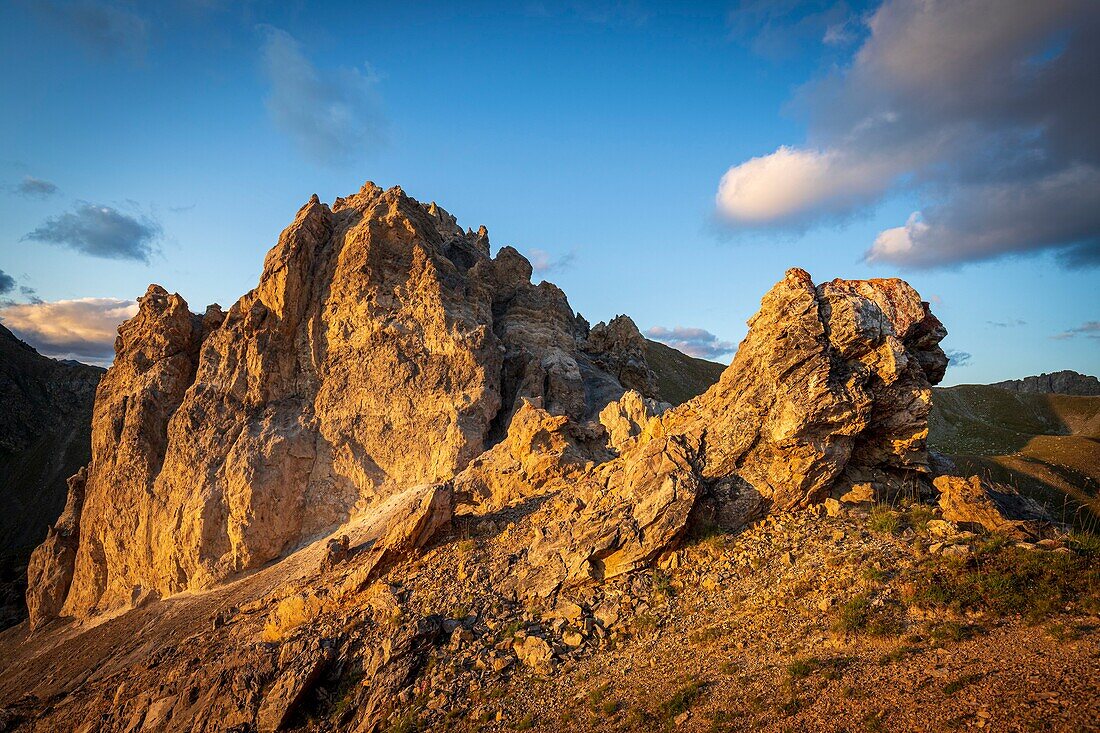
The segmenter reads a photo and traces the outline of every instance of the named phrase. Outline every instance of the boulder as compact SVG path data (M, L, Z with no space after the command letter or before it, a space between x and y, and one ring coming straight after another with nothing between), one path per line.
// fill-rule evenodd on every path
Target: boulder
M628 390L619 400L609 403L599 414L599 421L607 432L609 445L615 452L620 452L637 437L643 435L660 424L656 418L669 409L671 405L646 397L634 390Z
M946 475L936 477L933 482L940 495L938 500L944 519L965 527L976 526L991 532L1002 533L1017 539L1033 539L1040 536L1044 525L1049 525L1050 518L1044 508L1035 501L1021 495L1012 487L986 480L976 475L967 478Z

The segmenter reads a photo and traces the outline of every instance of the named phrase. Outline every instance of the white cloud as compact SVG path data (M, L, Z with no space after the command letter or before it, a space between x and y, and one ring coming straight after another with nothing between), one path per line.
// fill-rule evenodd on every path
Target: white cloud
M848 63L799 90L794 105L809 122L806 145L786 147L731 167L721 180L717 196L718 212L735 227L802 227L864 211L884 197L903 190L921 199L920 212L901 226L882 231L867 253L868 260L909 267L933 267L1040 251L1055 251L1066 266L1100 265L1100 135L1096 134L1100 97L1092 92L1100 62L1100 4L1090 0L957 0L953 2L887 0L861 22L865 39Z
M305 153L319 163L331 165L353 161L382 144L385 123L376 89L378 78L367 65L363 69L345 68L322 71L317 69L306 55L300 42L284 30L264 26L265 38L261 51L261 66L271 88L265 103L276 127L293 139Z
M830 215L841 215L875 199L894 174L890 167L877 161L862 161L850 158L835 150L803 150L783 146L767 156L756 157L729 169L722 177L716 199L720 213L731 223L751 226L777 224L791 225Z
M665 327L656 326L647 330L645 335L650 338L661 342L690 356L707 359L715 359L736 351L736 344L718 339L716 335L702 328L677 326L670 329Z
M119 324L136 314L138 307L135 301L110 298L84 298L80 299L9 305L0 309L0 321L15 334L47 356L64 359L73 359L102 365L110 363L114 356L113 347Z
M550 253L537 248L532 248L528 251L529 259L534 274L542 275L547 274L565 269L572 265L575 255L572 251L556 257Z

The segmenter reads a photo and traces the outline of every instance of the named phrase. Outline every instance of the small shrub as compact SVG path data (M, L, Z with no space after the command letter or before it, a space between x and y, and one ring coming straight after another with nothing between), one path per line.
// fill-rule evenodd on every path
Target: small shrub
M921 607L945 608L955 612L982 611L1000 615L1019 615L1036 622L1074 604L1089 612L1100 608L1100 564L1086 556L1069 553L1039 552L1016 547L1001 537L992 538L973 547L970 558L947 558L932 556L911 570L905 584L909 602Z
M657 568L652 574L654 593L661 598L670 598L675 595L675 590L671 584L671 576L666 572Z
M820 660L814 656L810 658L792 660L787 667L787 673L793 679L798 679L807 677L820 666Z
M1065 540L1066 545L1080 554L1093 558L1100 557L1100 534L1092 532L1084 532L1078 531L1070 534Z
M868 517L868 525L871 530L877 533L884 534L895 534L902 528L901 516L888 505L884 504L877 504L871 510Z
M418 733L420 730L420 724L415 711L408 711L395 719L391 720L389 727L386 729L387 733Z
M869 593L854 596L840 607L836 625L839 630L852 633L864 633L874 636L892 636L902 633L904 626L899 609L890 604L875 605Z
M863 716L861 720L864 730L871 731L880 731L885 730L886 711L872 711Z
M908 644L904 644L880 657L879 662L880 666L886 666L892 663L902 661L909 657L922 651L920 647Z
M977 629L970 625L960 623L956 621L944 621L930 626L928 633L930 638L937 643L942 643L948 641L956 642L973 637Z
M871 566L863 566L861 573L866 580L874 582L881 582L888 579L889 575L888 571L882 568Z
M689 641L696 645L708 643L720 638L726 634L726 630L719 626L714 626L701 629L696 629L689 634Z
M909 507L905 513L905 521L907 525L916 531L923 532L927 530L928 522L935 518L934 510L926 505L917 503Z
M806 678L820 669L824 678L832 680L840 678L842 670L852 663L852 659L847 657L838 657L823 659L816 657L796 658L787 665L787 673L792 680Z
M598 712L608 696L610 689L610 683L604 683L589 691L586 696L589 709L594 713Z
M982 678L982 673L971 673L958 678L946 684L943 688L944 695L952 695L967 686Z
M671 698L662 703L660 710L662 717L670 721L687 710L698 698L704 691L705 684L697 680L691 680L675 692Z

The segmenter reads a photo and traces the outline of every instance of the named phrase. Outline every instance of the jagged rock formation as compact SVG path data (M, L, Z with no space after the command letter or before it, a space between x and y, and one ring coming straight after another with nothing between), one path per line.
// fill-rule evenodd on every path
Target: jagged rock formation
M61 614L82 617L181 591L207 588L239 571L260 566L413 486L452 481L463 512L483 513L546 496L540 533L517 558L518 593L546 595L565 585L611 578L655 561L684 535L694 508L707 502L724 525L737 527L763 511L801 508L858 482L886 494L929 473L925 444L930 385L941 378L947 361L937 344L946 332L912 288L899 280L833 281L816 287L805 272L793 269L766 295L734 362L712 389L674 410L654 401L656 378L645 362L645 341L628 317L589 329L555 285L530 283L531 265L511 247L490 258L487 232L462 231L444 210L368 184L358 194L326 206L313 197L267 256L260 284L224 313L214 305L201 317L191 314L182 298L151 285L135 317L120 328L115 365L103 380L93 419L93 450L70 584ZM71 553L43 549L40 576L66 579ZM53 586L36 598L36 624L46 620L60 591Z
M704 478L719 482L736 475L779 511L819 502L831 488L842 490L856 481L868 481L884 492L928 472L926 441L931 386L943 377L947 359L937 344L947 332L912 288L901 280L833 281L815 287L806 272L794 269L763 298L761 310L749 321L750 329L734 360L717 385L664 417L665 432L691 435L705 449L700 470Z
M784 536L766 536L753 554L693 573L681 540L694 529L739 528L765 512L804 528L837 553L898 553L897 543L838 529L849 504L827 516L812 505L834 496L940 495L940 517L994 524L1012 502L937 478L926 444L931 389L947 368L939 342L947 332L914 290L899 279L814 283L806 272L793 268L765 295L733 362L710 389L675 407L659 400L645 342L627 317L590 328L553 284L531 284L529 262L508 246L491 258L486 230L464 232L446 211L370 185L329 207L312 198L267 256L259 285L228 309L193 315L180 297L150 286L135 317L120 328L115 365L103 380L94 413L92 464L72 485L70 505L32 562L34 624L0 636L0 654L16 660L0 672L0 699L34 729L121 730L380 730L412 709L439 725L491 684L526 667L541 672L620 642L623 618L639 628L652 606L657 574L631 572L656 565L670 572L687 568L691 585L712 590L756 572L758 560L793 571L801 548L788 546L783 560L766 555ZM810 557L798 569L817 579L822 565ZM806 606L790 618L823 618ZM89 623L49 622L69 614Z
M17 622L24 616L23 589L26 563L32 549L46 537L48 527L58 516L66 502L66 480L90 459L90 423L96 387L103 372L101 368L73 362L62 362L42 356L0 325L0 454L0 629Z
M654 561L687 531L691 509L710 498L709 516L733 530L766 511L787 511L821 501L830 490L845 491L857 480L883 495L911 483L927 482L929 463L925 444L931 385L942 378L947 361L938 343L947 332L912 288L900 280L834 281L815 287L807 273L793 268L765 297L734 360L717 385L695 399L662 414L657 425L638 430L645 438L625 442L620 456L571 479L566 489L544 508L519 578L519 590L546 596L565 584L610 578Z
M1088 396L1100 396L1100 381L1094 376L1082 374L1071 370L1065 370L1056 372L1025 377L1021 379L1001 381L990 385L1018 393L1035 394L1058 394Z
M62 613L79 617L188 589L204 588L240 570L257 567L408 486L450 479L506 432L514 412L528 399L550 414L583 422L624 392L617 375L648 388L653 380L645 367L643 343L633 323L624 317L590 331L555 285L530 283L531 265L508 246L490 259L487 231L464 231L440 207L420 205L397 188L386 191L367 183L359 193L326 206L314 198L302 208L266 258L259 285L225 312L213 305L202 318L191 314L182 298L151 285L136 316L121 327L115 364L104 379L93 418L93 452L72 583Z
M649 398L658 398L657 376L646 362L646 342L631 318L625 315L619 315L606 324L600 323L591 329L587 340L586 349L596 364L617 378L623 387L636 391Z

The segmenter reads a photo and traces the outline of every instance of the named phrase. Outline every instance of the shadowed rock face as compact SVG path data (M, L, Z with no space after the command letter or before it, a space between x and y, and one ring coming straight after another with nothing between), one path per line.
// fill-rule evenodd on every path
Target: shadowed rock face
M30 553L47 536L47 529L62 510L66 500L66 479L88 462L90 455L90 423L96 388L104 369L75 362L63 362L42 356L0 324L0 504L0 628L16 623L24 616L22 575Z
M404 487L450 479L505 432L512 412L527 399L554 415L581 422L624 392L617 378L597 365L612 364L635 377L647 374L629 335L590 344L587 327L574 314L562 292L550 283L531 284L528 260L509 247L490 259L487 231L463 231L444 210L368 184L355 195L326 206L314 198L302 208L266 258L259 285L225 312L213 305L202 318L191 314L182 298L151 285L136 316L120 328L116 360L99 390L93 422L93 450L72 584L62 612L79 617L160 595L208 586L237 571L261 565Z

